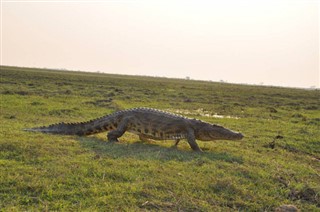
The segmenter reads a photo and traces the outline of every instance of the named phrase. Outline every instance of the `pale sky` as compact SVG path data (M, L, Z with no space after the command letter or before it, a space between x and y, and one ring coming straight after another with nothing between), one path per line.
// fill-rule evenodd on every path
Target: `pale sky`
M139 1L61 1L56 0L42 1L17 1L1 0L1 65L32 67L41 67L123 74L174 77L218 81L222 80L233 83L245 83L308 88L312 86L320 87L319 64L319 0L313 0L200 0L171 0L157 1L153 0Z

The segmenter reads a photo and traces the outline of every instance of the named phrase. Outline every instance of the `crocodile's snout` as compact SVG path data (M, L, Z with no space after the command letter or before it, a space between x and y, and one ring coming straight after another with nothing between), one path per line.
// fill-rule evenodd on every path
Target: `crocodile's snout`
M237 139L240 140L244 138L244 135L242 133L238 133L237 135Z

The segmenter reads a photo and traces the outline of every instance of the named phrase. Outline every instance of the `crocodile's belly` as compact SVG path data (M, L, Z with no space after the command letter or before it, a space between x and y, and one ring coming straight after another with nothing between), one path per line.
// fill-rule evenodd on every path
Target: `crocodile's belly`
M131 119L127 127L127 131L140 135L143 135L148 138L158 140L170 140L185 139L187 136L187 127L184 121L182 120L177 120L166 118L160 117L162 116L156 117L157 119L152 121L152 119L147 117L148 116L143 116L143 118L137 119L135 118ZM155 117L152 118L155 119Z
M165 132L153 131L145 130L147 131L141 130L129 129L131 130L127 130L130 132L138 135L142 135L146 138L157 140L171 140L184 139L187 137L186 133L181 133L183 132L178 133L172 132Z

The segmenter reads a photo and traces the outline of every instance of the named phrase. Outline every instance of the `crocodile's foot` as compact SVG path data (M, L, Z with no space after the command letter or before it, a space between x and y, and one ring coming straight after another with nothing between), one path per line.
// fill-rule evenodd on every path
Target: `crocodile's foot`
M116 138L114 139L110 139L107 141L112 142L118 142L120 141Z

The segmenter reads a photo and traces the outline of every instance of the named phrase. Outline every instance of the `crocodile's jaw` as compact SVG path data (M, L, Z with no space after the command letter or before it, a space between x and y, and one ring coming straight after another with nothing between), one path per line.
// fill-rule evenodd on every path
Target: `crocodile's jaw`
M242 140L244 137L244 135L240 133L236 132L234 132L234 134L228 139L225 140Z
M230 130L218 125L209 125L211 126L207 126L202 129L200 129L198 135L197 134L197 139L204 141L221 140L240 140L244 137L241 133Z

